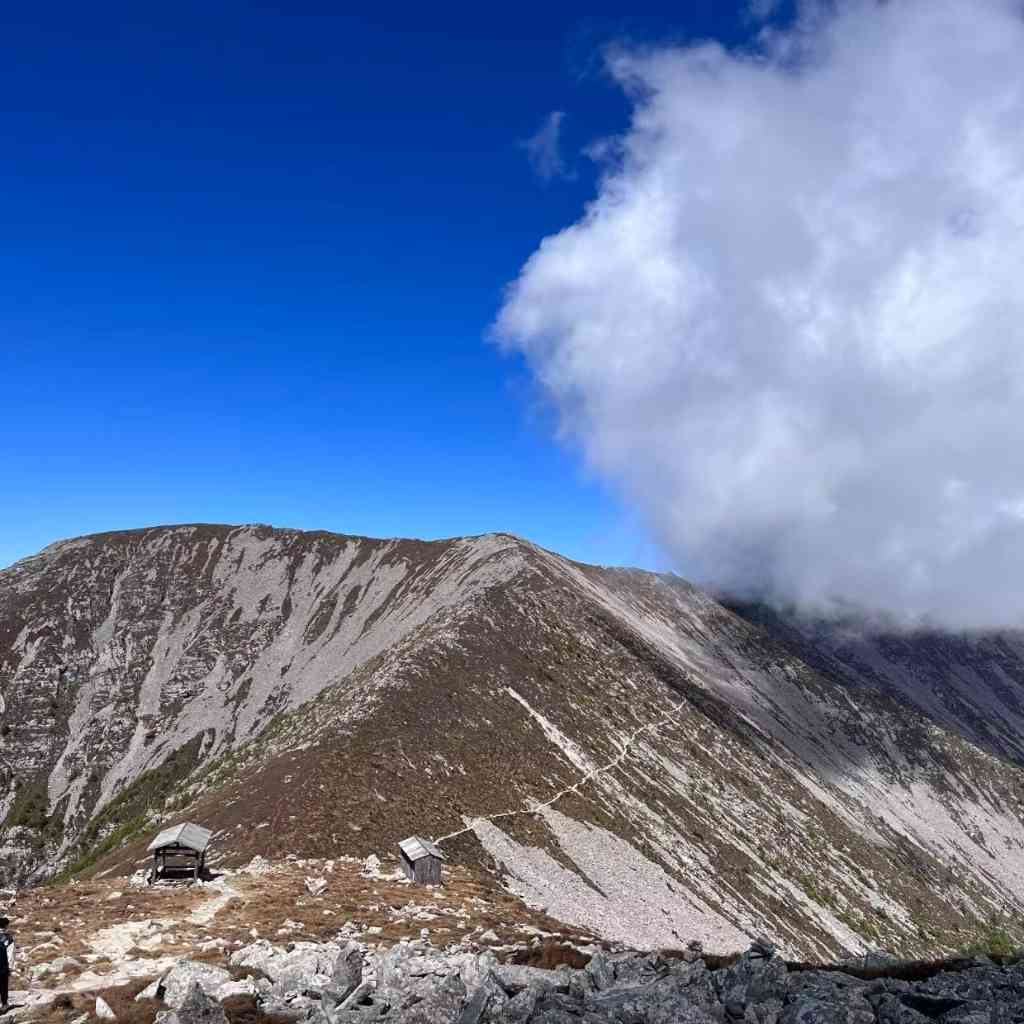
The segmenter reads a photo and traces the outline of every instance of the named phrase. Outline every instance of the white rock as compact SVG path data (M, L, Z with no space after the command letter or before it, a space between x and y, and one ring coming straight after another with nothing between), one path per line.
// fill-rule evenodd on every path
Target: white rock
M225 982L216 992L215 996L219 1001L223 1001L228 998L239 995L246 995L253 996L257 995L258 990L252 977L248 977L242 980Z
M265 858L257 854L242 870L245 873L257 876L267 873L271 868L270 862Z
M101 1019L116 1020L116 1015L107 1002L101 997L97 997L95 1007L96 1016Z
M322 877L307 877L305 880L305 887L311 896L318 896L326 890L328 884L326 879Z
M283 955L284 951L280 947L276 947L264 938L240 948L230 956L230 963L234 966L239 966L257 968L264 971L264 964L268 962L277 956Z
M381 863L379 857L375 854L370 854L364 861L362 867L361 874L368 877L378 877L380 873Z
M82 965L80 961L70 956L62 956L55 959L51 963L51 967L55 970L64 972L72 968L80 969Z
M162 978L157 978L136 995L135 1001L141 1001L149 999L158 999L162 981Z
M124 957L132 947L140 944L140 940L160 930L172 922L156 919L147 919L138 921L129 921L102 929L85 941L98 953L117 959Z

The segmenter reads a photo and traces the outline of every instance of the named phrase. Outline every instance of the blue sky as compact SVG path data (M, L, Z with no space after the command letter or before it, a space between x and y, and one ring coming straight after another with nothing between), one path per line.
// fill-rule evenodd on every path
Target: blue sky
M580 152L590 141L625 128L629 105L600 70L600 47L615 39L740 41L753 30L743 8L706 0L633 19L586 4L381 8L379 18L338 15L326 4L29 5L7 11L0 46L0 191L5 243L0 251L0 564L7 564L62 536L169 522L258 522L377 535L443 536L507 529L586 561L656 564L660 560L628 509L583 473L578 456L554 440L554 421L537 401L524 366L485 341L505 287L543 237L575 221L594 189L594 168ZM522 145L554 110L564 111L562 150L570 175L545 182L534 173Z

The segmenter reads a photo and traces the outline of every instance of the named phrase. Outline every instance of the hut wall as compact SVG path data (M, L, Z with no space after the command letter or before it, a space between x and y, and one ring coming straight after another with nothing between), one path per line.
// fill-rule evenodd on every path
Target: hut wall
M399 859L401 867L406 877L413 881L417 881L415 864L405 855L404 851L401 851Z
M415 863L415 881L420 884L429 885L437 885L441 883L441 861L434 857L427 856L422 858Z

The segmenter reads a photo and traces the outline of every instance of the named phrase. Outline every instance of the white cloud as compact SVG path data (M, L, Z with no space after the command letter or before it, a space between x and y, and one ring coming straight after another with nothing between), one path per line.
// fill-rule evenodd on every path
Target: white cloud
M573 178L561 154L561 129L565 114L561 111L552 111L545 118L536 134L520 143L525 150L535 173L545 183L557 178Z
M1024 80L1024 24L1019 3L1008 0L863 0L805 7L791 31L764 33L760 54L731 53L713 44L613 53L608 67L636 104L631 129L616 145L600 147L606 164L598 195L580 222L543 241L510 290L495 329L506 346L521 351L561 413L564 434L579 441L588 463L636 504L682 570L701 580L814 607L850 603L951 625L1024 624Z

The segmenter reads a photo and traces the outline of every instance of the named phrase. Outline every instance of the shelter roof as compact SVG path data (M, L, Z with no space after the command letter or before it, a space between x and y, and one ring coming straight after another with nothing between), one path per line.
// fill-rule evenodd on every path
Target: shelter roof
M400 842L399 847L410 861L414 862L427 856L432 856L444 860L444 855L435 844L421 837L415 835Z
M162 830L149 845L148 850L154 851L164 847L175 845L187 847L202 852L206 849L213 834L212 831L192 823L186 822L175 826Z

